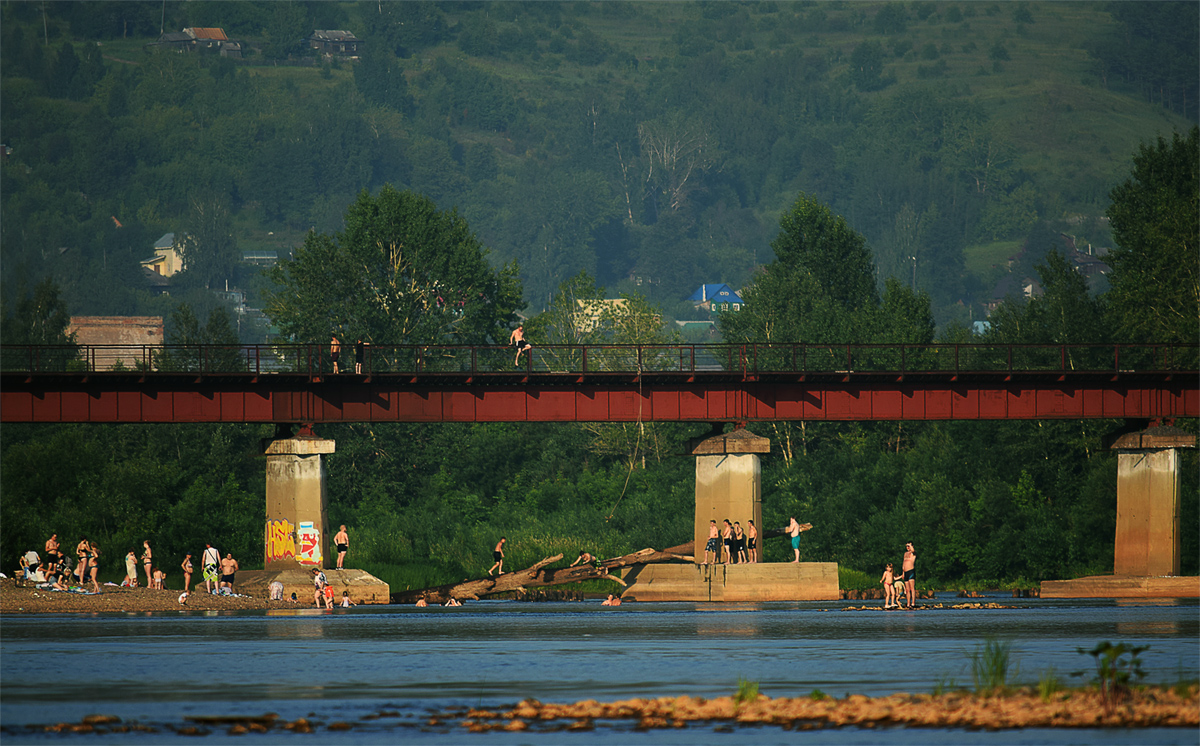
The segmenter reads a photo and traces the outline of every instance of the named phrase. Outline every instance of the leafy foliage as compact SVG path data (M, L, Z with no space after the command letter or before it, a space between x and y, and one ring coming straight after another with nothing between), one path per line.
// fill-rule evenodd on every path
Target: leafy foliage
M1135 157L1131 177L1112 191L1112 204L1108 211L1118 246L1107 258L1114 271L1108 295L1119 335L1127 341L1195 342L1200 326L1200 265L1196 261L1200 231L1200 128L1193 127L1185 139L1176 133L1170 143L1159 137L1155 143L1142 146Z
M322 343L331 332L380 344L442 343L481 344L507 341L504 325L518 306L520 292L513 268L497 273L486 264L484 249L457 213L439 211L430 199L385 186L375 198L364 191L345 214L346 231L336 236L310 233L292 260L279 263L270 273L280 288L270 293L267 312L290 340Z

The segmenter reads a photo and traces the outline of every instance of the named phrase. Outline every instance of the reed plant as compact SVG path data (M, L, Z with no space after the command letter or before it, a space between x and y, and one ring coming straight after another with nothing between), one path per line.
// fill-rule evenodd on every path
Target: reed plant
M989 638L970 655L972 675L977 693L984 694L1001 693L1007 689L1012 661L1012 643Z
M735 702L740 703L754 702L759 698L759 684L755 681L749 681L739 677L738 680L738 689L734 696Z

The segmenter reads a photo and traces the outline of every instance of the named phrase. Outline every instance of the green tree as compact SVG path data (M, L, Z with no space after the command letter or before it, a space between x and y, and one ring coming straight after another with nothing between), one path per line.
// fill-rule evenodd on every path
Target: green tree
M52 279L46 278L37 284L31 293L21 292L14 308L10 311L5 301L0 318L0 337L5 345L71 345L75 343L74 336L66 333L71 319L66 304L60 297L59 287Z
M848 226L846 221L812 196L801 194L792 207L781 219L781 232L771 244L777 256L744 292L745 308L736 314L721 315L720 326L726 339L732 341L790 342L850 342L863 338L867 318L860 311L871 313L879 304L870 252L863 237Z
M238 257L236 240L233 233L232 216L227 200L222 194L194 195L190 200L191 209L186 224L185 236L180 242L180 253L188 278L207 288L219 286L222 281L230 278Z
M346 231L333 235L310 232L291 260L279 262L268 274L276 286L268 292L266 313L291 341L325 342L332 331L378 344L432 343L483 344L507 341L507 324L520 303L521 289L514 265L496 272L487 264L487 251L455 211L440 211L429 198L385 185L375 197L364 190L345 213Z
M1132 175L1110 193L1112 203L1107 212L1117 247L1105 259L1111 266L1109 298L1112 325L1121 341L1194 343L1200 333L1200 266L1197 241L1200 231L1200 128L1194 126L1185 139L1176 134L1169 143L1160 137L1155 143L1142 145L1134 159Z

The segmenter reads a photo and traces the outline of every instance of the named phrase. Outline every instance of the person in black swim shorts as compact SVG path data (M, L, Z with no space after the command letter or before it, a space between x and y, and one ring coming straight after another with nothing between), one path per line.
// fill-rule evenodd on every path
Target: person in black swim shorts
M902 579L904 583L908 607L910 609L914 608L915 590L915 566L916 556L912 542L906 543L906 550L903 557L902 570Z
M519 360L523 352L532 348L531 344L524 339L523 325L520 325L510 333L510 342L515 345L517 351L514 362L515 368L520 366Z

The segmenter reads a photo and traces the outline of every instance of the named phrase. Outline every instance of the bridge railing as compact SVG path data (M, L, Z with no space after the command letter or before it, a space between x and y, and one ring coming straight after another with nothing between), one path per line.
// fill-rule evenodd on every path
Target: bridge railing
M346 373L426 375L448 374L469 375L507 373L599 375L609 373L724 373L737 376L780 373L813 374L892 373L896 374L1020 372L1103 373L1193 371L1200 369L1200 345L1157 344L1055 345L937 344L785 344L571 345L539 345L522 355L518 365L513 347L452 345L366 345L359 356L352 345L342 346L338 372ZM334 363L327 344L263 344L259 345L158 345L0 346L0 370L31 374L137 372L143 373L234 374L298 374L313 377L333 374Z

